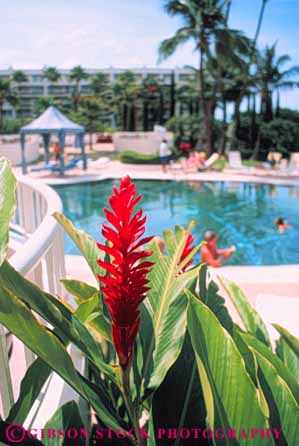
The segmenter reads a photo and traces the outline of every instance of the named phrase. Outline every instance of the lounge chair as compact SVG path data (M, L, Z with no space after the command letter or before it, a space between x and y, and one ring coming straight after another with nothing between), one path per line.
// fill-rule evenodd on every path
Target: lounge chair
M51 162L51 161L47 163L42 164L44 165L36 166L31 168L31 172L39 172L45 170L51 170L56 164L56 162Z
M205 162L204 166L197 169L199 171L204 171L210 169L215 163L219 158L219 154L217 153L213 153Z
M112 160L108 157L101 157L96 160L89 160L89 166L92 167L98 168L107 166L111 161Z
M69 161L69 162L64 165L64 169L65 171L68 170L75 168L81 160L77 158L74 158ZM50 170L54 172L59 172L61 167L60 164L60 163L56 164L50 169Z
M229 167L233 169L243 169L244 167L242 164L241 153L238 151L231 151L228 153L228 157Z
M280 163L282 159L282 154L279 152L269 152L267 157L267 161L269 162L270 167L279 167Z

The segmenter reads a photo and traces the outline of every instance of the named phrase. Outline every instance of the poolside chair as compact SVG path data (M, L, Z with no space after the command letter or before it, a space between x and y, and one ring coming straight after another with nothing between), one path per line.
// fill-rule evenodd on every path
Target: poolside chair
M244 167L242 164L241 153L238 151L231 151L228 153L228 157L229 167L233 169L243 169Z
M200 168L198 168L198 171L204 171L210 169L215 163L219 158L219 154L215 152L205 161L205 163L204 167Z
M282 154L280 152L276 152L272 151L268 153L267 160L270 164L272 168L272 164L273 162L274 166L279 166L279 164L282 159Z
M39 172L45 170L52 170L52 169L56 164L56 162L50 161L47 163L42 164L44 165L36 166L31 168L31 172Z
M78 164L81 160L77 158L74 158L69 161L69 162L65 164L64 169L66 171L77 167ZM60 163L56 164L50 169L50 170L54 172L60 172L60 167L61 169Z
M108 157L101 157L96 160L89 160L89 166L92 167L99 168L107 166L111 161L112 160Z
M289 167L293 168L291 169L293 170L297 170L298 172L299 166L299 152L295 152L291 154L290 162Z

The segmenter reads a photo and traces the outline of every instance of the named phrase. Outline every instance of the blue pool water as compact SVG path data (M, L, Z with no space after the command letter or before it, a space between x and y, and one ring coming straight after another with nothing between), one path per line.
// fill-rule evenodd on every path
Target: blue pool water
M215 182L204 183L192 182L154 181L136 181L138 192L144 196L141 205L148 218L147 225L147 235L161 235L163 229L172 228L177 224L187 226L191 219L197 223L193 231L196 241L201 241L204 233L208 229L217 232L219 239L219 247L229 246L233 244L237 246L237 251L226 264L237 265L269 265L299 263L299 188L245 183ZM113 184L119 185L119 181L108 181L55 187L63 202L65 215L79 228L84 230L98 240L102 239L100 232L101 224L104 220L103 209L107 204ZM295 228L279 235L272 221L276 216L281 216L287 219ZM65 240L66 253L75 254L79 253L71 240L66 235Z

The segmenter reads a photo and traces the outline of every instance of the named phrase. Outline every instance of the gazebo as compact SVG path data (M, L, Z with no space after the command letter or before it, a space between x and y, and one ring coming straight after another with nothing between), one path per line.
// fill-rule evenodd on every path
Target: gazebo
M84 171L87 169L87 159L85 151L84 138L85 128L75 123L62 114L56 107L50 106L37 118L27 125L20 129L21 150L22 160L22 173L27 174L27 168L25 152L25 136L31 134L40 134L43 138L45 153L45 160L47 164L49 162L50 154L49 150L51 135L55 135L58 136L61 150L60 165L60 172L62 176L65 170L64 157L65 138L67 134L74 134L77 138L82 151L82 158Z

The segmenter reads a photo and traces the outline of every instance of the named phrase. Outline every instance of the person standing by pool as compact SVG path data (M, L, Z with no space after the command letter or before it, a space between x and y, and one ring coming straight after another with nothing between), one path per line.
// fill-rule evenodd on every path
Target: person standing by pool
M171 153L169 149L168 142L166 139L163 139L160 145L160 159L162 166L162 170L165 174L167 171L167 165L169 161L169 158Z
M60 160L61 154L61 150L59 142L55 142L54 145L54 149L53 147L54 153L54 154L56 162L58 162Z
M231 246L230 248L222 249L217 249L217 235L211 231L206 231L204 238L205 243L201 249L201 261L212 267L218 267L222 265L224 261L231 257L231 256L236 250L236 246Z

